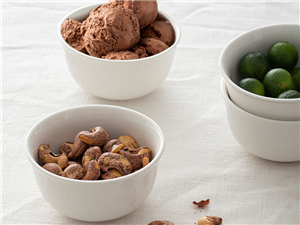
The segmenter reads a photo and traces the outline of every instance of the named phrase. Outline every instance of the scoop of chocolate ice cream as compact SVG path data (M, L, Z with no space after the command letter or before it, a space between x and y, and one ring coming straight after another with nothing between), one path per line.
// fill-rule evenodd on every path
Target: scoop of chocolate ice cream
M158 14L158 8L157 1L155 0L151 1L137 0L128 0L124 1L116 0L109 0L109 3L113 5L120 5L126 8L131 9L132 9L137 16L139 20L140 26L141 29L147 26L153 22L156 18Z
M86 49L85 49L83 37L80 31L81 25L81 23L72 19L67 19L62 25L61 29L61 33L63 38L70 46L79 51L83 53L87 53Z
M126 50L127 51L111 52L107 54L108 55L102 57L103 59L120 60L126 60L139 59L139 55L133 52Z
M84 35L84 41L85 47L87 51L91 56L100 57L105 55L110 52L117 51L121 51L133 48L139 41L140 37L140 30L139 23L138 19L132 10L121 7L110 7L107 5L103 5L102 7L98 7L94 9L86 20L83 24L82 32Z
M141 36L144 38L154 38L160 40L169 46L171 46L174 42L175 38L175 34L172 25L167 21L155 21L148 26L141 31Z
M137 55L138 53L139 58L143 58L148 57L148 55L145 48L143 46L139 45L138 45L134 47L133 50Z
M157 39L151 38L144 38L140 40L140 45L144 47L145 48L147 53L149 56L157 54L167 49L168 47L165 43Z

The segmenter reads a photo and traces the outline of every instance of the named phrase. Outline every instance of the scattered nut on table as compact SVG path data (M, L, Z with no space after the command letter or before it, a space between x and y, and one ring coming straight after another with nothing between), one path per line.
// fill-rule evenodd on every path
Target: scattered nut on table
M147 225L175 225L173 222L164 220L155 220L157 221L153 221Z
M42 167L46 170L54 174L71 179L92 180L102 180L113 179L130 174L148 165L151 158L151 151L147 146L140 147L134 138L128 135L122 135L117 138L111 139L109 134L103 127L97 126L88 131L84 130L77 133L77 134L72 142L68 141L61 144L59 150L61 154L54 154L50 149L50 144L41 144L38 149L38 154L43 164Z
M217 216L203 216L205 217L201 217L198 221L198 225L218 225L222 224L222 218L221 218Z

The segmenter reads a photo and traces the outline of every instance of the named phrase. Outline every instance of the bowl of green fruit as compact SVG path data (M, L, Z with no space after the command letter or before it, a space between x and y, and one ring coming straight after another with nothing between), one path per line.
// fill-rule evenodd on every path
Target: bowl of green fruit
M300 24L275 24L261 27L248 31L238 36L228 43L223 50L220 56L219 63L222 75L226 83L229 96L233 103L242 109L254 115L269 119L288 121L300 121Z

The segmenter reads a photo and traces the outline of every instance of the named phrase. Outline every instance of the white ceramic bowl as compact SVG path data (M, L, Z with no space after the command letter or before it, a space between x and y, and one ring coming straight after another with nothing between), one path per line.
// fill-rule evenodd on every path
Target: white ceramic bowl
M160 127L150 118L136 111L121 107L104 105L86 105L62 110L48 116L34 125L27 135L25 144L26 154L32 166L38 188L46 201L55 209L59 212L67 216L78 220L87 221L105 221L118 218L130 213L139 207L149 195L154 185L157 173L159 161L164 151L164 136ZM63 142L72 141L78 132L82 130L87 130L98 125L101 126L109 132L111 138L116 138L121 135L126 134L130 135L135 138L140 146L148 146L152 151L152 159L148 165L136 172L116 179L91 181L75 180L55 175L45 170L39 165L38 154L38 147L42 144L49 144L54 153L59 153L59 147Z
M225 101L228 124L233 135L237 141L244 149L261 158L273 161L282 162L291 162L300 160L300 121L285 121L273 120L260 117L247 112L234 104L229 97L227 86L223 78L222 78L220 87L222 95Z
M156 55L140 59L132 60L111 60L96 58L80 52L74 49L65 42L61 34L61 24L68 18L74 19L78 21L82 21L88 16L89 12L100 4L94 4L80 8L66 15L59 23L57 29L57 33L63 47L68 68L73 78L79 86L89 93L99 97L111 100L127 100L141 97L150 93L160 86L167 76L170 71L174 57L176 47L180 39L181 33L178 23L168 14L160 10L159 13L169 20L173 27L176 35L175 43L166 50Z
M229 94L233 102L241 108L253 114L266 118L278 120L300 121L300 99L279 99L256 95L241 88L237 84L241 79L238 70L238 65L241 58L247 53L253 51L259 51L267 55L268 50L271 45L279 41L286 41L291 43L297 48L299 55L299 59L296 67L300 66L300 24L279 24L275 25L271 25L257 28L242 34L232 40L223 50L220 56L219 64L221 69L221 73L227 84Z

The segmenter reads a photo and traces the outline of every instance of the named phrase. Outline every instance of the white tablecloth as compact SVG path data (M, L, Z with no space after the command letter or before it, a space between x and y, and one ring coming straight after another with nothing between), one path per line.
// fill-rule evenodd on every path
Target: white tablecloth
M230 40L246 31L260 26L278 23L299 23L299 2L231 1L226 2L194 1L158 1L159 8L169 13L179 22L182 32L182 37L178 46L170 74L160 87L152 93L144 97L128 101L109 101L88 94L75 83L68 71L62 48L56 33L57 24L65 14L72 10L93 2L75 1L2 1L2 83L2 117L1 180L2 224L93 224L71 219L54 210L43 198L35 182L31 166L25 155L24 142L27 132L37 121L58 110L73 106L88 104L108 104L126 107L142 112L156 121L164 131L166 143L155 185L150 195L140 207L130 214L119 219L100 224L145 224L158 219L170 220L176 224L196 224L199 218L206 215L222 216L224 224L300 224L299 213L299 163L278 163L264 160L250 154L241 147L231 134L226 118L225 106L219 88L221 77L218 62L221 51ZM209 205L203 209L193 205L191 202L210 199Z

